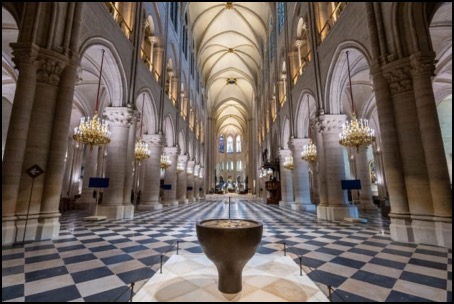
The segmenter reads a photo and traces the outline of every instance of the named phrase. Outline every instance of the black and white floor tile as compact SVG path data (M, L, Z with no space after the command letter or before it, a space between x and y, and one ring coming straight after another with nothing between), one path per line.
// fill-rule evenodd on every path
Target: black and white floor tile
M177 239L181 250L193 253L202 253L195 234L195 222L208 218L228 218L228 207L224 200L161 209L156 211L136 212L133 220L85 222L81 219L85 214L75 211L64 213L61 219L61 231L57 240L2 247L2 301L99 301L108 302L129 300L129 285L134 282L136 291L159 270L161 254L166 253L164 261L174 252ZM304 270L325 291L329 285L334 292L332 301L427 301L452 302L452 251L444 248L395 242L389 237L389 222L377 213L361 214L369 220L367 224L320 221L311 213L281 209L276 206L240 200L231 203L231 218L256 218L264 223L264 232L259 252L263 254L283 254L285 241L289 254L298 264L300 255Z

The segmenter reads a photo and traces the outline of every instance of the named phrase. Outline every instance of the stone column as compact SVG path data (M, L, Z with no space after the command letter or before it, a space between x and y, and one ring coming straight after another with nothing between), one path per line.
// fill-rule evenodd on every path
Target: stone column
M77 200L76 205L78 209L85 210L89 210L91 215L95 210L95 205L96 200L93 195L94 188L89 188L89 181L90 177L95 177L97 172L97 168L98 152L97 145L92 148L88 145L84 145L84 165L82 185L82 190L81 197Z
M180 204L185 205L188 203L188 199L186 198L187 190L187 176L186 167L187 169L188 156L186 155L179 155L178 158L178 162L181 163L183 170L182 172L177 172L177 199L179 203Z
M169 187L170 189L164 189L163 194L163 204L170 206L178 206L178 201L176 196L177 190L177 175L176 170L179 148L177 147L164 147L164 153L169 156L170 162L171 160L171 165L165 170L164 187Z
M412 224L415 230L421 231L420 235L421 243L427 243L428 239L433 244L452 248L452 190L450 184L449 172L447 166L443 143L432 85L432 77L435 69L434 60L434 53L427 56L418 53L410 57L412 69L411 71L413 83L416 109L427 171L428 178L433 206L433 214L435 218L429 220L435 221L435 232L437 243L434 243L434 236L426 233L427 222L415 223L417 219L414 219ZM414 237L419 237L416 233Z
M323 122L326 116L321 115L318 122L317 122L315 127L316 131L316 142L315 142L317 150L317 162L312 165L314 171L315 171L317 179L319 202L319 206L328 206L327 183L325 172L326 165L324 161L320 161L325 159L325 151L323 143L323 138L322 131L324 130L323 126Z
M281 188L281 200L279 203L279 207L287 207L291 208L291 207L294 202L293 189L292 170L286 169L283 165L286 158L292 155L292 151L283 149L279 151L280 176Z
M143 140L148 143L151 154L150 158L142 161L143 170L145 170L145 176L140 204L138 206L138 210L155 210L162 209L162 205L159 200L160 184L160 160L162 148L162 135L155 134L157 135L144 135Z
M151 72L153 72L154 66L154 61L153 63L154 57L154 46L157 41L157 39L156 37L151 35L147 37L150 43L150 55L149 53L150 60L150 64L151 64L149 68Z
M369 167L367 157L367 147L361 146L356 153L356 178L361 181L361 189L359 195L360 204L359 208L365 210L377 210L377 206L373 203L372 198L371 182L370 180Z
M47 170L45 182L43 188L43 195L36 239L41 240L53 239L58 237L60 229L59 216L60 218L59 208L61 197L65 167L64 158L68 144L68 130L70 126L70 122L77 71L77 66L74 61L62 70L59 85L55 110L49 154L47 164ZM50 68L57 77L59 73L59 63L61 68L65 64L57 62L55 67ZM50 75L48 82L51 83L52 75Z
M64 87L60 88L62 84L62 73L68 64L56 53L46 50L41 50L37 63L37 74L33 105L33 113L30 118L28 134L22 168L24 170L36 164L44 170L43 174L33 181L33 193L30 199L32 178L22 171L17 199L16 214L19 220L16 224L18 228L17 239L22 241L25 219L29 208L30 211L26 231L26 240L32 240L41 239L42 233L39 229L44 228L46 237L51 238L58 235L59 227L58 219L60 215L58 209L60 198L63 177L65 148L68 133L72 96L68 103L66 91L69 79L65 79ZM45 222L46 227L38 227L39 221ZM41 212L46 213L39 219ZM66 74L65 78L70 77Z
M111 133L111 141L108 145L109 153L106 162L106 177L109 178L109 187L103 190L103 202L99 205L97 215L105 216L109 219L114 219L133 218L134 206L130 205L128 206L124 205L124 190L126 175L128 144L129 130L132 123L133 109L125 107L109 107L105 109L104 114L108 122Z
M346 118L346 115L324 115L322 123L322 135L324 151L324 159L319 158L321 162L325 163L324 172L319 172L325 175L326 183L328 206L318 206L317 211L317 217L326 220L342 220L347 217L358 218L358 210L356 207L352 206L347 203L345 191L341 189L341 180L345 179L346 176L342 149L344 148L339 143L339 134L342 129L342 125Z
M394 104L399 101L394 101L392 96L408 90L408 80L406 76L405 69L400 69L392 65L383 72L376 62L371 69L374 86L375 98L381 101L376 103L380 127L380 135L382 147L376 147L382 151L384 174L387 184L391 209L389 216L391 217L390 229L391 239L399 241L410 242L414 241L413 234L411 230L411 222L407 195L405 185L404 174L398 135L396 124L397 122L394 111Z
M303 40L296 40L295 44L298 50L298 71L299 75L302 75L302 59L301 48L303 44Z
M189 203L195 202L194 197L194 174L193 176L195 163L194 161L188 161L187 166L187 198Z
M134 167L134 154L136 139L137 123L140 117L138 111L132 111L131 125L129 129L129 133L128 138L126 162L125 173L126 175L124 187L123 202L126 206L132 206L130 205L135 203L131 201L131 191L133 191L134 175L133 171ZM125 215L125 218L132 218L132 216ZM131 210L131 208L127 209L124 210Z
M199 177L200 165L195 165L194 172L193 177L194 175L194 197L195 201L199 201L200 197L199 188L200 181Z
M433 220L433 203L428 172L428 166L422 140L422 132L418 115L418 109L415 99L415 91L419 90L414 87L411 74L412 68L408 59L404 59L388 65L386 68L392 69L387 75L390 90L393 97L393 107L396 123L396 128L398 136L398 144L402 161L402 165L405 183L405 188L408 199L411 219L400 223L400 235L396 237L406 241L405 237L407 237L406 230L410 229L408 236L408 241L413 241L418 243L435 244L436 236L435 222ZM391 202L393 211L394 206L393 202ZM389 214L393 218L393 214ZM403 234L401 230L405 230Z
M27 47L19 44L12 44L14 57L13 59L19 72L16 85L16 89L5 146L5 150L2 165L2 245L12 244L15 240L14 238L17 232L15 222L16 218L15 214L20 180L22 171L30 120L32 115L33 100L35 95L37 73L37 66L36 62L38 47L31 45Z
M158 74L162 72L163 61L164 59L164 49L161 47L154 47L155 53L155 70ZM166 76L164 75L159 75L159 78L164 77ZM159 81L158 77L157 79L156 77L156 81Z
M315 211L316 207L311 201L310 192L311 190L309 176L309 164L301 158L301 154L303 150L304 145L308 145L310 142L309 138L300 139L294 138L291 141L291 147L293 154L294 169L293 170L294 191L295 195L295 203L292 204L292 209L297 210L311 211L311 212Z

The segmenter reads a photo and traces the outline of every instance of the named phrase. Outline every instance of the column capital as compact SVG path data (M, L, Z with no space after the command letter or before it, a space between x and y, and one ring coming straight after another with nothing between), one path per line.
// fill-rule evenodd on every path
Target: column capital
M37 64L37 81L46 84L57 86L60 84L60 77L66 65L65 62L56 58L43 57L39 56L36 62Z
M432 54L428 56L424 56L418 53L410 56L412 70L411 68L411 74L414 76L430 76L428 77L434 76L435 66L435 61L434 63L435 55L436 54Z
M39 49L40 49L37 45L29 43L11 43L13 57L12 59L14 62L16 66L20 68L22 62L23 63L27 64L35 63L38 57Z
M143 140L147 143L152 147L161 147L161 146L163 142L163 136L159 134L146 134L142 136Z
M134 110L128 107L108 107L104 109L103 117L104 115L105 119L107 119L110 124L111 125L115 127L121 127L128 128L132 125L133 121L133 116Z
M288 156L292 156L292 151L289 149L282 149L280 150L279 151L279 156L280 158L284 158Z
M304 146L309 144L311 140L310 138L294 138L290 140L290 147L294 153L295 154L296 154L303 151L304 147Z
M304 41L302 40L297 40L295 41L295 45L298 49L299 48L303 45Z
M319 121L316 123L316 127L319 132L326 133L339 133L342 129L342 125L346 120L347 116L345 114L341 114L339 115L321 115Z
M187 163L189 158L188 155L178 155L178 162L183 162L181 163L185 164Z
M383 76L387 81L392 96L396 95L409 92L413 90L413 86L412 77L411 73L413 68L407 60L403 62L399 61L400 62L393 62L385 66Z
M187 162L187 167L190 168L194 168L195 162L196 161L190 160Z
M177 156L179 152L179 147L164 147L163 152L164 150L164 153L170 156Z
M152 35L148 36L147 37L147 38L151 44L152 45L153 45L158 42L158 40L156 36Z

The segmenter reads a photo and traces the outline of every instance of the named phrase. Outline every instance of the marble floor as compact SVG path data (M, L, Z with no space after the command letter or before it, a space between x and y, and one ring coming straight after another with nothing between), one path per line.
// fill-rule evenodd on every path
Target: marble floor
M64 213L61 219L61 231L57 240L2 247L2 301L127 301L130 296L129 286L135 281L134 292L138 291L158 270L161 254L165 253L164 262L175 253L175 242L180 239L179 247L183 254L202 253L195 234L195 222L204 218L228 218L228 204L220 200L136 213L133 220L86 222L82 220L84 213L73 211ZM327 294L327 286L331 286L333 291L333 301L429 301L452 302L452 251L444 248L395 242L389 237L389 222L377 213L367 213L360 216L368 219L368 223L327 222L319 220L311 213L289 210L252 201L239 200L231 204L232 218L251 218L264 222L263 239L258 250L259 254L283 254L283 242L287 243L287 252L298 264L300 258L309 277Z
M288 256L280 254L257 254L249 260L242 272L242 291L236 294L223 294L218 289L218 273L214 264L203 254L180 254L171 256L163 267L162 272L153 276L134 297L134 302L254 302L328 302L328 299L312 280L304 273L300 274L299 266Z

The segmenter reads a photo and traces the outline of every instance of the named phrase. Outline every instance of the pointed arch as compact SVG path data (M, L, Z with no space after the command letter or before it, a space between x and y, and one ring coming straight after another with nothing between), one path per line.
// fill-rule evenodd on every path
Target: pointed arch
M165 142L167 147L173 147L175 144L175 131L174 124L171 114L167 115L164 121L164 128Z
M289 149L290 131L290 121L288 117L286 115L282 124L281 135L281 144L280 146L284 149Z
M152 94L152 91L148 88L144 88L139 91L136 100L136 106L138 111L141 112L143 108L143 113L141 113L141 117L143 114L143 134L157 134L157 125L158 121L156 113L157 113L157 109L155 100ZM145 104L143 105L144 100L145 100Z

